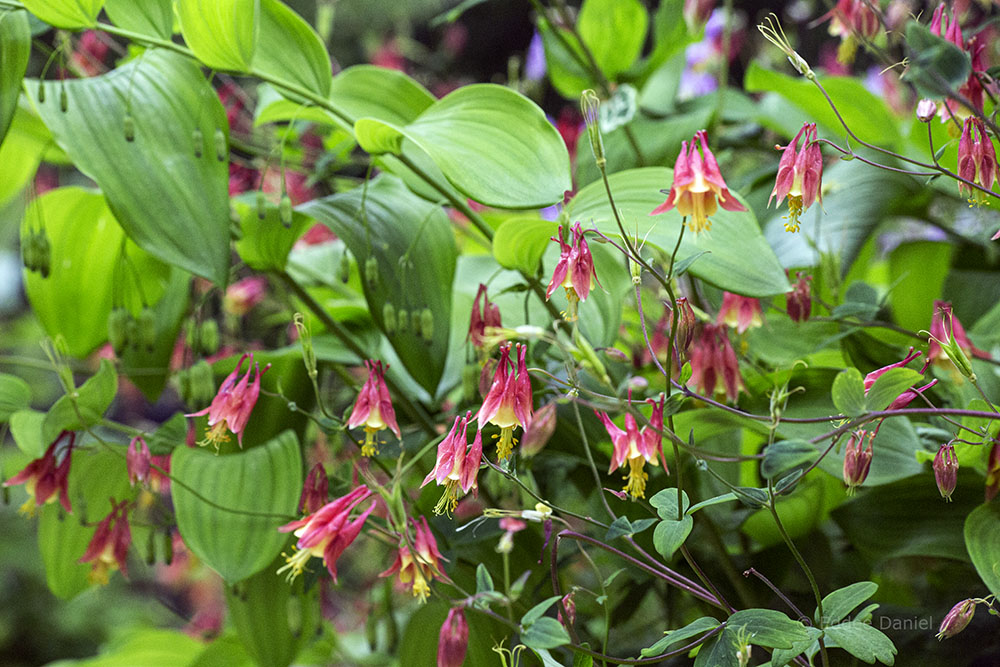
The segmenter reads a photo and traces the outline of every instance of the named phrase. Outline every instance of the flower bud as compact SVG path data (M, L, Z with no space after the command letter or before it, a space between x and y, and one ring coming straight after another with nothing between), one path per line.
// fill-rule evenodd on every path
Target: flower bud
M422 337L422 322L421 311L415 310L410 313L411 319L411 327L414 335L418 337Z
M220 339L220 335L218 323L213 319L203 321L200 325L198 335L199 350L202 354L209 355L215 354L219 347Z
M424 308L420 313L420 327L421 335L427 342L431 342L433 340L434 328L434 320L432 311L428 308Z
M293 216L292 204L289 195L286 193L281 196L279 204L279 217L282 224L287 230L291 227Z
M939 641L945 638L951 638L965 629L974 616L976 605L975 601L971 599L966 599L956 604L948 613L945 617L940 626L939 631L936 636Z
M156 334L155 317L153 311L148 307L143 307L137 320L138 337L137 344L151 352L155 346L156 338Z
M933 99L922 99L918 104L916 108L916 116L921 122L928 123L934 118L937 112L937 105Z
M810 282L812 277L799 272L797 275L797 281L794 285L792 291L788 293L786 306L789 317L796 322L803 322L809 319L811 312L811 289Z
M128 344L128 323L130 316L127 310L123 308L115 308L109 313L108 320L108 339L115 353L120 355L125 349Z
M256 194L256 205L258 217L261 221L266 218L267 206L266 196L262 190L258 190Z
M29 271L37 271L36 251L35 250L36 246L34 242L34 232L26 232L23 236L21 244L21 253L23 266Z
M554 433L557 425L557 406L554 400L535 411L533 418L524 430L520 443L522 456L529 457L533 456L543 449Z
M874 434L860 429L851 434L845 453L843 468L843 478L848 487L848 493L853 494L856 488L863 484L868 475L873 454L872 441ZM867 439L867 448L862 450L866 437Z
M151 453L144 439L140 436L136 436L131 441L128 447L126 457L127 471L130 484L134 487L136 482L145 483L149 477L151 461Z
M378 260L373 256L369 256L366 260L364 266L364 271L365 279L369 285L374 286L378 283L379 277L379 273ZM399 313L403 313L402 309Z
M316 463L307 476L299 502L299 512L306 514L313 514L327 504L329 483L326 471L322 463Z
M192 133L192 141L194 148L194 156L199 159L202 157L204 140L203 133L199 127L195 127Z
M404 334L408 331L410 320L409 311L404 308L397 309L397 332L400 334Z
M437 667L461 667L467 654L469 630L462 607L455 607L450 610L446 619L441 628L437 656Z
M221 162L225 160L228 155L228 147L225 134L222 129L216 128L214 135L214 141L217 160Z
M350 257L346 249L345 249L341 256L338 271L338 275L341 282L346 284L350 280L351 264Z
M587 89L581 95L581 110L586 126L593 154L598 167L602 167L606 162L603 140L598 119L601 102L599 98L593 90Z
M384 304L382 313L384 329L387 335L391 336L396 333L397 323L396 311L393 305L388 302Z
M135 137L135 131L134 118L129 114L127 112L123 119L123 131L126 141L130 143L134 141Z
M45 89L43 80L39 80L38 85L37 97L40 104L45 103Z
M173 537L171 532L168 530L163 533L163 542L164 558L163 560L164 564L168 566L172 564L173 558Z
M562 604L557 607L557 620L565 626L569 627L574 625L576 617L576 610L573 590L562 597ZM562 613L564 607L566 611L565 618Z
M47 235L43 227L37 234L36 241L35 258L42 278L46 278L49 276L51 267L51 246Z
M949 443L941 446L933 462L933 468L935 479L938 489L942 496L947 501L951 501L951 496L957 484L957 473L959 468L959 464L953 445Z
M678 309L677 330L675 337L675 344L680 354L680 359L686 359L688 351L692 343L697 325L697 320L691 305L686 297L680 297L675 301Z
M68 97L66 89L65 84L60 86L60 110L65 114L68 110Z

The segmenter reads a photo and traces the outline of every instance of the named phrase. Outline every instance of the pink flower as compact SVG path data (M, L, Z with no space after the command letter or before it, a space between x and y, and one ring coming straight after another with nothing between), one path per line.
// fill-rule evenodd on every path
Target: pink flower
M530 457L540 452L551 438L557 427L557 403L553 401L542 406L539 410L535 411L530 422L524 429L520 443L522 455Z
M435 466L422 482L421 488L433 480L446 488L435 508L435 514L452 513L458 505L459 488L463 495L471 490L477 491L477 478L482 456L482 444L481 431L477 431L471 447L467 452L466 429L472 414L470 410L464 417L456 416L452 429L438 447Z
M953 445L949 443L941 446L933 461L933 470L937 487L945 500L950 501L957 484L957 476L959 464Z
M364 424L365 438L361 452L363 456L378 455L378 443L375 439L375 433L388 427L401 440L401 435L384 377L384 370L381 361L370 360L365 362L365 366L369 371L369 376L359 393L347 424L350 429Z
M870 8L865 0L839 0L834 8L820 19L823 20L830 19L829 34L836 36L840 36L845 40L850 37L852 33L856 33L870 40L878 34L880 26L878 15Z
M201 447L212 443L218 452L220 444L229 440L227 430L237 435L239 446L242 447L242 435L259 395L261 375L271 367L269 363L262 372L253 359L253 353L244 353L235 368L223 382L209 407L197 412L184 415L190 417L209 415L208 428L204 439L198 443ZM244 361L249 357L253 368L248 364L247 372L242 378L238 379ZM256 368L253 384L249 382L251 373Z
M127 553L131 543L131 534L127 516L127 501L117 503L111 498L112 510L99 524L85 552L78 563L94 563L87 579L92 583L106 585L109 580L109 572L118 569L128 578L126 560Z
M315 513L327 503L329 488L329 482L323 463L316 463L307 476L303 488L299 504L299 511L309 514Z
M353 520L350 520L350 513L357 505L371 496L372 492L366 487L360 486L346 495L326 504L317 511L301 519L287 524L279 528L279 532L292 532L299 538L292 556L286 556L286 564L276 572L280 574L287 571L289 581L299 575L313 556L322 558L334 581L337 581L336 561L344 551L357 537L370 513L374 510L375 502Z
M650 398L646 400L654 406L649 425L639 430L633 415L627 411L624 418L625 431L615 425L606 413L595 411L605 427L613 443L613 450L609 473L628 464L629 472L625 478L627 483L623 490L630 494L633 499L644 498L644 491L648 474L642 469L647 461L653 466L657 465L657 458L663 423L664 400L662 396L658 404Z
M566 319L570 321L576 320L578 303L587 299L596 277L594 263L588 246L585 239L581 224L577 221L572 228L573 239L570 245L562 241L562 228L560 224L558 234L550 239L560 243L561 253L546 292L546 299L550 298L558 286L564 287L568 304Z
M440 630L437 658L437 667L461 667L465 659L468 646L469 630L462 607L453 607L449 612L447 617Z
M974 615L976 607L976 601L972 599L966 599L956 604L947 614L941 624L936 637L939 641L945 638L950 638L956 635L966 628L971 621Z
M687 142L682 142L682 146L674 167L674 180L666 201L652 211L651 215L661 214L672 209L676 206L679 213L688 219L687 224L690 230L697 233L711 228L711 222L708 218L716 212L718 204L728 211L746 211L745 207L735 199L728 189L721 175L717 161L707 145L707 136L705 130L700 130L694 135L689 146ZM695 144L696 138L701 146L701 154Z
M797 275L797 282L793 285L793 289L788 295L786 299L786 305L788 314L791 319L796 322L803 322L809 319L811 312L811 287L810 285L811 277L800 272Z
M131 486L134 486L136 482L145 483L149 478L152 457L149 448L142 436L137 436L131 440L127 450L126 456L127 472Z
M498 328L502 326L500 312L498 306L490 301L484 284L480 284L476 295L471 313L469 329L467 338L477 349L485 346L486 328ZM482 306L479 304L482 297Z
M995 181L1000 177L995 149L982 121L977 118L967 117L964 123L958 149L958 175L987 189L991 190ZM959 192L968 197L969 203L978 206L989 205L990 200L988 195L962 182L958 182Z
M391 567L378 575L384 578L399 573L400 583L411 586L413 595L420 598L421 603L425 601L430 592L428 581L436 577L447 580L440 567L440 561L444 560L438 548L425 517L421 517L417 520L410 519L415 532L414 547L415 555L404 541L399 547L396 558Z
M724 393L730 402L736 400L740 390L744 388L736 355L729 340L724 325L704 325L701 335L692 347L691 354L692 375L690 380L702 394Z
M223 307L225 311L238 316L244 315L264 299L267 293L268 282L266 278L258 276L251 276L234 283L227 288L223 301Z
M799 232L801 214L817 200L822 201L821 183L823 163L821 151L817 139L816 123L806 123L799 131L793 140L785 148L779 163L775 186L768 201L768 205L776 196L779 203L787 197L789 212L784 226L787 232ZM800 151L799 147L800 137L804 140Z
M7 487L24 483L29 497L19 510L23 514L33 516L37 508L56 500L58 493L58 500L67 513L72 513L68 492L68 476L71 464L72 451L75 440L75 433L63 430L56 439L48 447L43 456L30 462L23 470L5 482L2 486ZM58 447L63 438L68 438L68 444L63 448ZM61 462L57 463L57 452L59 448L62 458Z
M868 475L873 454L872 441L875 434L859 429L852 434L846 447L843 468L843 478L848 487L848 493L852 494L857 487L863 484ZM867 437L867 448L862 451L862 446Z
M762 327L762 313L759 300L727 292L723 292L723 299L717 319L717 324L723 324L736 329L740 335L750 328Z
M526 366L527 347L517 343L516 348L518 359L516 376L513 370L514 364L510 358L510 343L500 347L501 355L492 384L477 415L477 420L480 429L487 423L492 423L501 428L497 450L499 461L506 461L510 456L516 441L513 437L513 431L517 426L526 427L532 417L532 390Z
M905 367L911 361L919 357L922 353L919 351L914 352L914 348L910 347L908 353L904 359L900 361L880 368L867 374L864 379L864 388L866 395L878 378L883 375L891 369Z

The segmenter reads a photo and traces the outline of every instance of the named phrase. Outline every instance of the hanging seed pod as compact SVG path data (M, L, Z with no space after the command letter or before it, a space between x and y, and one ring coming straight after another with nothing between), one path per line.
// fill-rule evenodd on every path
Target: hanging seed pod
M146 561L147 565L153 565L156 559L155 550L155 538L156 534L155 530L150 530L145 550L146 552Z
M139 336L139 340L137 344L141 343L147 352L152 352L155 346L156 338L155 316L151 308L147 307L143 307L137 320L137 325Z
M64 113L68 111L68 95L66 89L65 84L60 86L60 110Z
M287 193L286 193L281 196L279 207L279 215L282 225L287 229L291 227L293 216L292 205L291 200Z
M346 283L350 280L351 264L350 257L346 248L342 254L339 266L339 277L342 283Z
M371 256L366 259L364 267L365 277L366 281L372 286L376 285L379 280L379 273L378 260L373 256Z
M213 319L209 319L201 323L198 336L200 352L205 355L211 355L218 351L220 340L220 335L218 323Z
M43 278L49 277L51 266L51 246L47 235L42 228L37 234L35 238L35 260L37 268Z
M397 325L396 311L394 307L390 302L383 305L383 323L386 334L390 336L394 335L396 333Z
M433 340L434 328L434 320L432 312L429 308L424 308L420 313L420 325L421 335L427 342L431 342Z
M198 353L198 340L199 330L194 320L188 320L185 326L185 346L194 353Z
M407 332L410 323L409 312L405 309L399 309L397 312L397 331L399 334L403 334Z
M188 405L192 405L191 396L191 382L189 369L181 368L174 375L177 385L177 391L183 402Z
M211 400L215 392L214 378L211 366L208 362L203 359L192 365L190 369L190 389L191 399L190 403L193 405L200 405Z
M417 310L413 310L411 314L412 330L415 336L422 337L422 323L421 312Z
M168 566L172 564L173 556L173 539L170 531L166 530L163 535L164 564Z
M220 129L216 129L214 139L217 160L221 162L225 160L228 154L228 148L225 133Z
M107 323L108 327L108 339L116 355L120 355L125 349L128 343L128 334L127 327L130 316L127 310L123 308L115 308L109 314Z
M123 128L124 136L127 142L133 142L135 138L135 129L134 118L129 114L127 112L123 119Z
M192 139L194 147L194 156L199 159L203 156L203 146L204 140L202 131L199 127L195 127L192 133Z
M258 190L256 194L256 204L258 219L263 220L266 218L267 206L266 198L262 190Z
M40 104L45 103L45 88L43 80L39 80L38 86L37 97Z
M21 250L22 262L26 270L34 272L38 270L37 256L35 238L35 232L29 231L22 236L21 245Z

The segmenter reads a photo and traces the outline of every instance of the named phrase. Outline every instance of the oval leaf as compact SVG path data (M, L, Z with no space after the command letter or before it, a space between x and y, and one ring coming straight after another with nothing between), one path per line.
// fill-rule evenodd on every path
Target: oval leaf
M497 229L493 241L493 253L498 263L505 268L519 270L529 275L535 274L542 256L548 247L552 237L558 232L556 223L531 216L523 216L507 220Z
M978 507L971 512L965 520L964 531L965 543L970 557L983 582L993 595L1000 595L1000 508L995 504L986 504Z
M277 0L260 0L259 37L252 59L252 67L256 70L296 84L307 90L325 97L330 91L332 75L330 59L321 40L312 27L293 11Z
M31 389L27 382L18 376L4 373L0 373L0 422L7 422L15 412L28 408L31 401Z
M109 18L115 25L140 34L154 35L162 39L168 40L172 38L174 17L172 0L105 0L105 10Z
M250 68L256 47L260 12L260 0L177 0L175 8L184 40L201 62L214 69L244 71Z
M23 0L22 5L38 18L52 26L71 30L95 26L96 18L102 8L103 0Z
M31 36L27 12L22 11L5 11L0 17L0 142L2 142L15 114L22 81L26 70L30 53Z
M581 7L577 27L584 42L589 48L597 64L605 76L611 78L629 68L639 55L645 41L649 18L647 12L639 0L586 0Z

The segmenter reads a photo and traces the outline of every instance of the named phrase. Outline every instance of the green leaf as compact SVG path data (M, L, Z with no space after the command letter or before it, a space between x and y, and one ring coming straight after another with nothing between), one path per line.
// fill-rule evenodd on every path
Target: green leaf
M105 9L111 22L120 27L136 33L155 36L165 40L170 40L173 33L173 23L174 17L172 0L105 0Z
M744 628L749 643L770 648L791 648L793 643L806 640L808 635L803 624L799 621L793 621L788 616L781 612L769 609L748 609L735 612L730 616L726 626L739 634L739 628Z
M476 571L476 591L477 595L494 591L494 587L491 575L483 563L478 563Z
M385 332L384 307L390 303L397 312L404 309L411 313L429 309L434 323L433 337L429 342L415 333L412 325L387 337L408 371L419 384L433 394L442 376L448 352L452 294L457 251L447 216L441 208L416 197L395 177L383 176L363 188L311 201L297 209L330 227L347 245L361 267L371 258L379 265L376 283L364 280L364 292L372 318Z
M23 78L26 71L30 54L31 36L27 12L7 10L0 14L0 142L1 144L15 115Z
M653 543L658 552L666 559L671 558L675 551L682 546L693 528L693 518L689 515L685 515L680 521L674 520L663 520L654 528Z
M995 504L985 504L976 508L967 516L964 526L964 539L970 557L983 582L993 595L1000 595L1000 508Z
M250 268L260 271L284 271L290 253L296 241L313 223L309 217L299 212L294 212L290 227L286 228L280 221L279 207L267 202L263 219L261 219L254 194L246 194L232 201L232 206L239 219L243 237L235 242L235 247L241 258Z
M5 373L0 373L0 423L8 421L15 412L29 408L32 396L30 387L26 381L17 376Z
M540 108L525 97L507 87L491 84L475 84L462 87L433 104L414 121L402 128L370 119L359 119L355 124L356 137L364 150L375 153L401 153L403 135L427 153L452 185L468 197L487 205L502 208L533 208L547 206L561 200L565 191L571 188L568 154L558 131L548 122Z
M276 529L296 515L302 480L302 466L298 440L292 431L286 431L264 445L231 455L219 456L207 450L177 447L171 457L171 471L176 481L172 488L179 532L188 547L228 582L236 582L259 572L273 561L287 541L287 536Z
M907 23L905 30L906 45L909 56L907 60L907 68L902 77L906 81L913 83L922 97L940 98L956 92L968 79L971 69L970 55L947 39L933 34L928 28L917 21L912 20Z
M893 287L888 295L893 314L893 321L905 328L915 331L927 328L934 309L934 301L941 298L956 247L954 244L928 241L919 241L900 245L889 254L889 280Z
M737 495L731 492L728 492L697 503L686 510L686 514L691 515L703 508L715 505L733 501L738 499Z
M108 359L102 359L98 372L70 394L65 394L56 401L48 411L43 427L43 441L53 442L63 430L77 431L82 430L99 422L115 397L117 391L118 377L114 366Z
M309 24L278 0L259 0L259 35L251 64L253 69L300 86L305 89L324 97L330 92L332 75L330 59L321 39Z
M93 27L96 23L96 19L104 3L103 0L22 0L24 7L38 18L54 27L74 30L82 28Z
M694 663L694 667L739 667L736 654L738 649L736 633L727 626L720 634L715 636L701 646Z
M520 634L520 641L531 649L551 649L571 643L571 640L565 628L557 619L549 617L542 617L535 621Z
M823 598L823 616L821 620L818 607L814 613L814 617L821 627L838 623L859 605L873 596L879 587L877 583L866 581L854 583L834 591Z
M870 388L867 394L865 403L867 411L877 411L886 409L899 395L923 377L919 372L908 368L893 368L881 375Z
M863 414L866 409L866 403L863 378L860 372L855 368L848 368L838 374L834 380L831 392L833 402L837 409L843 414L851 417Z
M650 504L657 509L657 512L661 519L668 520L675 520L682 513L687 513L690 503L689 499L686 492L681 491L681 503L683 508L682 512L678 512L678 497L677 488L673 487L668 487L654 494L649 500Z
M140 294L154 304L164 292L163 280L170 269L127 239L101 194L73 186L50 191L31 202L22 223L22 238L43 226L49 241L51 271L47 279L35 272L24 271L25 291L35 313L49 337L63 337L69 355L83 357L108 339L107 319L115 302L126 305L135 313L139 312ZM123 245L127 263L120 260Z
M363 117L369 117L386 122L403 125L414 120L435 102L435 98L426 88L403 72L369 65L356 65L343 70L333 80L329 93L330 101L347 116L350 122ZM379 95L373 95L371 91L379 91Z
M560 595L550 596L550 597L535 605L527 612L523 615L520 622L522 626L528 627L543 616L547 610L553 606L557 601L561 599Z
M217 130L227 136L228 125L218 97L191 59L163 50L152 50L130 63L100 77L45 84L49 91L44 104L33 100L47 126L80 170L97 182L122 228L136 244L160 259L223 285L228 279L229 239L228 167L226 159L217 159L214 138ZM124 123L129 112L134 126L134 142L126 141ZM61 112L56 86L66 89L69 110ZM201 132L201 158L195 157L195 128ZM37 86L29 85L29 94L37 94Z
M761 464L761 475L767 479L774 479L782 473L805 463L811 462L817 458L819 453L814 445L805 440L783 440L769 445L764 452L764 457Z
M851 621L846 623L830 626L824 628L825 635L828 640L827 646L836 646L847 651L852 655L869 664L875 664L876 660L887 665L893 665L896 649L891 640L883 633L869 624Z
M642 649L640 657L649 657L668 652L674 645L701 635L717 627L720 623L717 619L710 617L700 617L682 628L670 631L662 638L649 647Z
M518 216L505 221L496 231L492 244L494 256L499 264L505 268L519 270L529 275L534 275L538 269L538 265L552 238L558 232L556 223L540 219L535 216Z
M238 71L243 72L249 70L257 47L261 8L261 0L176 0L175 9L184 40L201 62L214 69Z
M41 458L50 443L43 440L43 429L46 413L28 409L24 409L13 413L10 417L10 424L11 434L18 448L26 454L34 458Z
M625 535L632 535L637 534L645 530L657 522L657 520L652 518L640 519L630 522L626 516L619 516L609 527L604 540L609 541Z
M546 61L546 73L553 86L564 98L575 100L579 98L583 90L595 86L590 72L581 64L587 60L579 42L570 30L553 25L543 17L538 16L538 29L542 38Z
M806 626L805 628L808 638L802 641L794 642L792 649L774 649L771 658L771 667L782 667L795 659L795 657L803 653L807 653L811 656L815 654L819 649L817 641L823 634L822 630L811 626Z
M102 649L101 653L94 658L49 663L51 667L132 667L139 665L146 667L176 667L180 665L190 666L202 655L210 651L214 643L207 646L202 642L180 631L174 630L146 629L125 630Z
M704 251L709 252L689 268L690 273L723 289L754 297L782 294L790 289L784 271L760 231L752 212L733 212L720 210L712 218L712 230L697 235L686 231L677 255L679 261ZM661 167L646 167L612 174L608 179L627 232L631 234L637 230L639 238L669 254L676 244L682 217L674 210L662 215L650 216L650 212L666 199L659 189L669 187L673 179L673 170ZM598 181L586 186L568 204L566 212L570 219L581 221L585 229L595 224L599 230L611 237L620 235L609 204L603 182ZM745 261L748 256L754 257L753 263Z
M649 20L646 10L638 0L586 0L582 5L577 22L577 28L583 41L589 48L598 66L607 78L614 79L616 75L628 69L639 55L645 41Z

